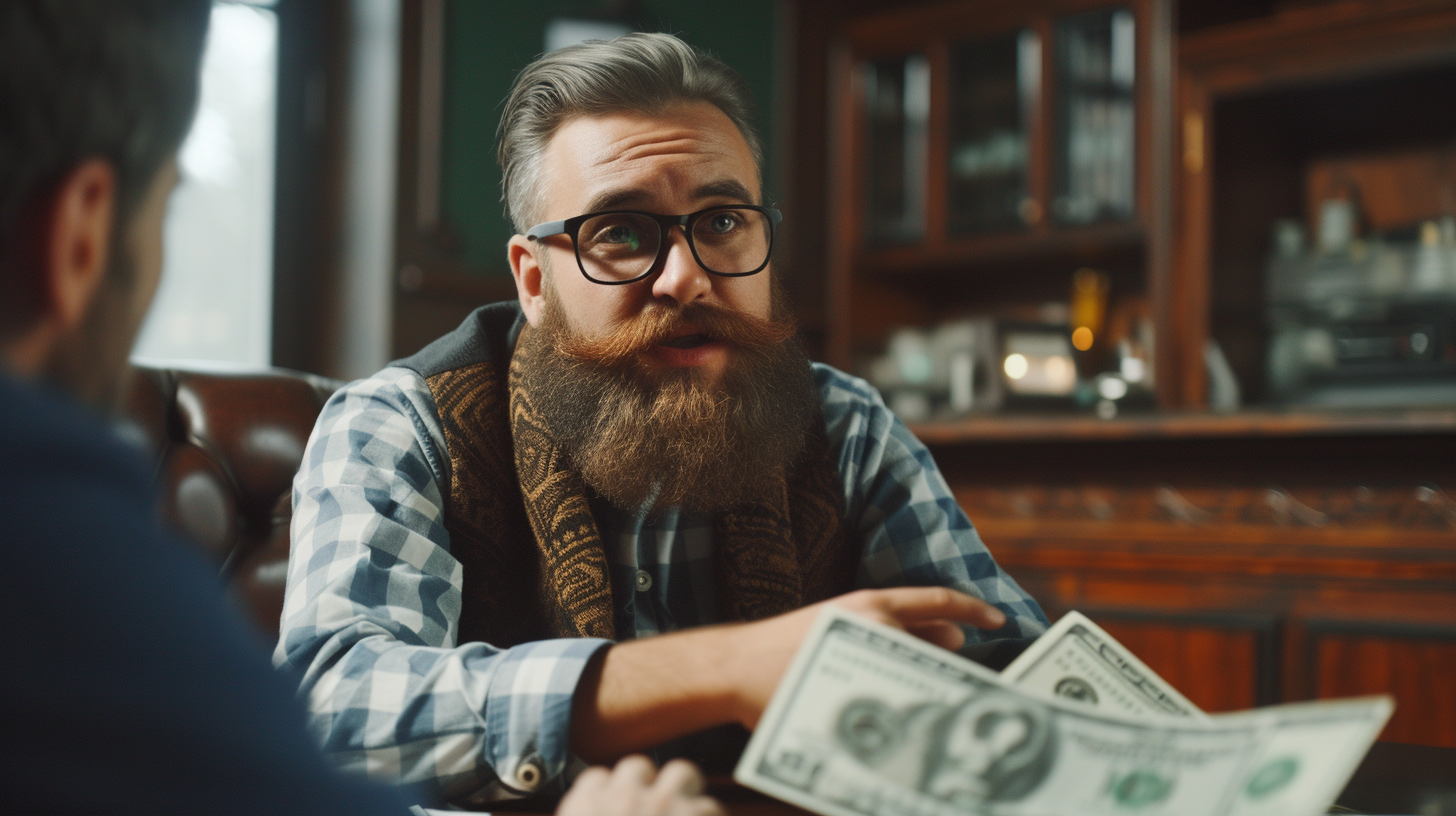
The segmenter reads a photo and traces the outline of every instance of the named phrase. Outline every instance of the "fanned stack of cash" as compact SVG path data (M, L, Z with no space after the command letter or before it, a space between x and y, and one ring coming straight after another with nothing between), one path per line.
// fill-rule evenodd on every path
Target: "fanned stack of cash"
M1000 675L902 632L831 607L819 619L778 688L734 774L738 782L826 816L935 816L972 813L1002 816L1068 816L1072 814L1137 814L1141 816L1310 816L1326 812L1389 717L1394 703L1386 696L1283 705L1230 714L1206 715L1083 615L1070 612Z

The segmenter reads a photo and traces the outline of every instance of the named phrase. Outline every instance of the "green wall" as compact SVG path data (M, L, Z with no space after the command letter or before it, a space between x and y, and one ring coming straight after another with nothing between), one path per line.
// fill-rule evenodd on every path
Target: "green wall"
M495 160L494 142L501 106L516 73L542 51L547 21L557 17L591 17L601 4L553 1L447 0L446 15L444 118L442 166L442 213L459 238L461 255L472 272L486 276L509 276L504 246L513 231L504 217L500 194L500 173ZM778 178L772 149L775 0L736 0L726 3L667 2L656 0L632 4L639 29L673 33L718 57L743 75L753 95L755 121L766 148L766 198L773 202Z

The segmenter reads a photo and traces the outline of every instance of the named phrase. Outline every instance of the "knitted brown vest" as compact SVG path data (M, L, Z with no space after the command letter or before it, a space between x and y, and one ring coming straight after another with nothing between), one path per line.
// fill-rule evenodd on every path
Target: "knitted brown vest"
M507 374L522 320L514 303L479 308L455 331L398 365L420 372L429 387L443 431L449 458L447 484L442 486L451 553L463 567L463 597L458 642L485 641L501 647L552 637L615 637L611 588L605 550L588 502L586 487L533 408L530 398ZM804 451L784 479L759 499L716 516L714 543L722 621L757 620L850 590L858 556L845 540L843 484L821 420L813 422Z

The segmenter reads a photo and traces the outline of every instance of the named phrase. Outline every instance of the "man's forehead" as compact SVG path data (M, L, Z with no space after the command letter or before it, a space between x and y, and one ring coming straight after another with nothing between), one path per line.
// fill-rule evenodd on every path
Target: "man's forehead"
M696 197L716 196L757 202L758 170L746 140L728 116L709 102L692 102L671 106L657 113L627 111L571 118L558 127L548 143L545 155L547 183L557 187L555 197L568 196L574 199L611 201L614 205L662 194Z

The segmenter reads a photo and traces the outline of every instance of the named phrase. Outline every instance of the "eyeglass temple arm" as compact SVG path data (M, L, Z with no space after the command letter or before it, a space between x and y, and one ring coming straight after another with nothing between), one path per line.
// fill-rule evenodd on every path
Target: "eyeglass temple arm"
M538 240L543 238L561 234L566 232L566 220L559 220L540 224L530 228L526 233L525 237L529 240Z

